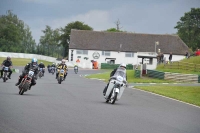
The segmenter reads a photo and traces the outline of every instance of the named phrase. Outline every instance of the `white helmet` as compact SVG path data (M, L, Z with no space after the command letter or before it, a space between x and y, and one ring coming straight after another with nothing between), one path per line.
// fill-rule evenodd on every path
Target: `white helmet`
M126 68L126 64L125 63L121 63L119 67L123 67Z
M61 62L63 64L65 64L65 60L63 58Z

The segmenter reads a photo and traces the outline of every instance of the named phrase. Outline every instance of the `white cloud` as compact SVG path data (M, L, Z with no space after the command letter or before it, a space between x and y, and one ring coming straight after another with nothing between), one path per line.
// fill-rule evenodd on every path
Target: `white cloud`
M56 4L58 2L55 0L20 0L23 2L29 3L33 3L46 4Z
M30 21L27 23L31 28L33 37L34 37L37 43L39 42L39 39L42 34L43 36L42 30L44 30L46 26L47 25L48 25L53 29L54 29L66 26L67 24L72 22L79 21L84 22L84 24L86 24L90 26L96 31L100 31L105 30L107 29L115 26L114 21L113 23L110 19L110 15L108 11L94 10L93 10L86 13L77 15L78 16L72 16L68 18L61 18L50 20L45 20L45 18L35 19L34 21Z
M111 21L110 19L110 15L108 11L94 10L90 11L86 13L82 14L75 15L77 16L72 16L68 18L62 18L53 20L51 25L55 28L63 27L67 25L67 24L71 22L78 21L84 22L84 24L86 24L90 26L95 30L106 30L106 28L109 28L113 26Z

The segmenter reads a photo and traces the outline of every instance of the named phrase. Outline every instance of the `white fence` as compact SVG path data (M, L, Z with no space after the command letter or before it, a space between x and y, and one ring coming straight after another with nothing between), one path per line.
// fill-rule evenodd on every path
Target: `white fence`
M8 57L19 58L28 58L26 59L36 58L40 60L45 60L51 62L56 62L56 58L47 56L40 55L34 54L19 53L5 52L0 52L0 57L6 57L10 56Z
M42 55L32 54L21 53L5 52L0 52L0 57L5 57L5 58L9 56L9 57L14 58L25 58L29 59L36 58L39 60L43 60L56 63L60 63L61 62L55 59L57 58ZM92 63L80 63L77 65L81 68L92 68ZM74 66L74 63L66 61L67 66L72 67Z

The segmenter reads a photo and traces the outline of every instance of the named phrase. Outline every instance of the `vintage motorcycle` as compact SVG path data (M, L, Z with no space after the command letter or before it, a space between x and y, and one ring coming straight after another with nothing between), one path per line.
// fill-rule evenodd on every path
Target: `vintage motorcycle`
M76 75L78 72L78 66L74 66L74 71Z
M8 75L9 71L8 73L9 67L4 67L3 72L3 82L7 82L5 81L8 80Z
M53 76L55 72L55 67L51 67L51 71L50 71L52 74Z
M43 69L45 68L39 68L39 72L38 75L40 79L43 75L44 77Z
M61 83L64 79L65 70L63 69L59 69L57 70L58 72L58 78L57 79L59 84L61 84Z
M32 78L34 78L34 72L35 71L31 70L28 72L29 73L25 75L22 80L18 87L19 87L19 94L21 95L25 94L23 93L26 92L28 90L29 90L31 83Z
M111 77L109 83L106 93L104 97L105 98L107 103L109 102L113 104L118 100L120 99L123 93L125 88L126 88L127 84L126 77L126 70L121 68L118 68L114 75L114 76Z

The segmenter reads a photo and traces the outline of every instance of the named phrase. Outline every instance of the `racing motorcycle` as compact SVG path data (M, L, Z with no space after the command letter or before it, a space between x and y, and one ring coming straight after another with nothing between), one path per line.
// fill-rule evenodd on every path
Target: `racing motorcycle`
M51 67L51 72L53 76L55 72L55 67Z
M65 70L63 69L59 69L57 70L58 72L58 78L57 79L59 84L62 84L60 83L64 80L64 76Z
M43 70L45 68L39 68L39 72L38 75L40 79L43 75L44 77Z
M3 82L7 82L5 81L8 80L8 73L9 67L5 67L4 65L3 74Z
M29 90L31 83L32 78L34 78L34 71L32 69L28 72L29 73L25 75L22 80L18 87L19 87L19 94L21 95L25 94L23 93L26 92L28 90Z
M104 97L106 99L106 103L111 102L109 103L113 104L120 99L127 85L125 84L127 84L126 77L126 70L121 68L118 68L114 75L114 76L111 77L109 83L106 93Z
M74 66L74 71L76 75L78 72L78 66Z

